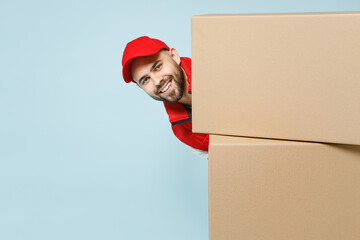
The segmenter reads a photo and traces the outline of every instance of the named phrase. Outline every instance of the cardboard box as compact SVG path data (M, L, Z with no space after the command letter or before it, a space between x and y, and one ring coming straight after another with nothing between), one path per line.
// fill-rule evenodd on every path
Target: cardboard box
M313 143L236 137L210 136L209 163L209 222L210 240L296 240L356 240L360 239L360 146Z
M203 133L295 140L352 144L360 144L360 12L349 12L345 13L319 13L273 14L215 15L192 16L192 103L193 131Z

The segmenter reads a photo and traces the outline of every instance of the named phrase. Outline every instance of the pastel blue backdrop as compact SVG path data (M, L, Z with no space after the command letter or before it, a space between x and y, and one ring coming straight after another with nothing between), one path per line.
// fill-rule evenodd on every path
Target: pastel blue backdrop
M133 84L124 84L121 75L121 56L126 43L134 38L144 35L159 38L178 50L181 56L191 56L191 28L190 19L192 15L216 13L314 12L319 11L360 11L360 0L315 0L291 1L287 0L217 1L213 0L189 1L165 1L161 0L145 1L83 1L79 0L45 1L11 1L1 0L0 5L0 202L0 240L46 240L105 239L208 240L208 211L207 160L192 153L173 136L162 103L154 101Z

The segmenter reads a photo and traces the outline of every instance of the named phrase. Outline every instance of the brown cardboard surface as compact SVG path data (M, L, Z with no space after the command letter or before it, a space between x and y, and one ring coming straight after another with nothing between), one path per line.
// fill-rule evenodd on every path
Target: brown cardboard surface
M210 136L209 161L209 222L210 240L263 240L337 240L341 239L354 240L360 239L360 146L298 142L236 137Z
M283 14L204 15L192 17L192 107L193 131L204 133L243 136L352 144L360 144L360 12L347 12L345 13L307 13Z

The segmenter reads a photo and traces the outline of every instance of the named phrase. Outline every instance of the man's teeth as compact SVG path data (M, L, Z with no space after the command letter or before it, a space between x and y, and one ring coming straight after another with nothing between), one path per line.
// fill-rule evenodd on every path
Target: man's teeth
M171 84L171 82L169 82L165 87L164 89L160 91L162 93L166 91L167 91Z

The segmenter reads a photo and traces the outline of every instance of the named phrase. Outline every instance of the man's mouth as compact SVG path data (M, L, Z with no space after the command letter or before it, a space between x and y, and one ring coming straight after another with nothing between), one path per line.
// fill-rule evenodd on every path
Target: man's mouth
M172 83L171 79L167 84L165 84L161 90L160 89L159 93L163 93L167 91L170 87Z

